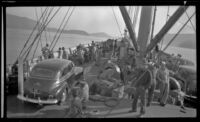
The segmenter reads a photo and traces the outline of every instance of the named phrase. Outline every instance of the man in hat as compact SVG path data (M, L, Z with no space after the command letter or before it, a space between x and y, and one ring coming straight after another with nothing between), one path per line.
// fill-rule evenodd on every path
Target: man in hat
M42 53L44 57L44 59L48 59L50 50L49 49L49 45L47 43L46 46L42 48Z
M63 52L62 57L62 59L67 59L68 61L68 54L64 47L62 47Z
M76 82L76 86L80 87L80 97L82 105L82 108L83 110L86 109L86 104L89 99L89 86L87 82L85 80L83 74L84 76L85 70L84 72L82 67L76 67L78 68L74 69L74 73L76 76L76 80L75 78Z
M137 80L132 82L131 86L135 88L134 98L132 104L132 110L128 111L131 112L136 112L137 110L137 104L139 97L141 101L141 105L140 114L141 115L145 114L146 110L145 109L146 105L145 102L146 104L145 98L146 100L146 93L147 89L151 86L151 81L152 77L151 72L148 68L148 63L144 60L146 59L142 60L143 64L144 65L140 65L137 69L138 73L138 78L136 79Z
M61 50L62 51L60 46L57 52L58 52L58 58L61 58L61 52L62 54Z
M160 94L159 101L161 106L165 106L165 104L166 104L169 92L169 71L166 67L166 63L165 62L161 62L161 66L158 71L158 76L157 78L160 83Z

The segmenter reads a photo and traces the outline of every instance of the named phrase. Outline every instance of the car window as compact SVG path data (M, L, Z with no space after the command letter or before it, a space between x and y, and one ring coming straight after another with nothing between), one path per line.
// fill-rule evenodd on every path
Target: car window
M62 75L60 76L63 77L64 76L71 71L74 65L72 64L74 63L70 63L63 71Z
M47 78L54 78L56 74L56 72L49 69L36 67L37 68L33 68L30 75L32 76L36 76L37 78L37 76Z

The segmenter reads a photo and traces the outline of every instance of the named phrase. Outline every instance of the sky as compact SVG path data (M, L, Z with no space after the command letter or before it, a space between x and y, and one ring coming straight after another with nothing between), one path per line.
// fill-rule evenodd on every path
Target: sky
M76 6L73 12L65 29L74 29L83 30L89 32L89 33L104 32L114 37L120 36L120 33L123 33L125 26L125 24L122 16L118 6L88 6L90 7L84 6ZM37 20L36 13L36 11L38 16L41 16L41 10L43 10L44 12L45 7L40 7L36 6L38 7L7 7L6 10L7 13L23 17L26 17L32 19ZM163 26L166 22L167 13L168 9L168 6L157 6L156 16L154 30L154 34L156 34ZM65 6L67 7L61 7L60 11L58 13L49 24L49 27L53 27L58 28L65 14L69 8L69 7ZM177 23L174 25L168 33L176 33L182 26L187 20L188 18L186 14L184 13ZM192 27L191 23L189 22L185 28L183 29L181 33L195 33L195 31ZM195 11L195 6L190 6L187 10L187 13L190 17ZM169 15L172 15L178 7L179 6L169 6ZM196 13L194 17L192 17L191 21L195 28L196 30ZM139 24L138 22L135 29L136 33L138 32ZM55 12L58 7L54 7L53 12L54 10ZM141 11L141 7L139 7L140 9ZM119 27L118 25L117 23L119 23ZM116 20L115 18L116 15Z

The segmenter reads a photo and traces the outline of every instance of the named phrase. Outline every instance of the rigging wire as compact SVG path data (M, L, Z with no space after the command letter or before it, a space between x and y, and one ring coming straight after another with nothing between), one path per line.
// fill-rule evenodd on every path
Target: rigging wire
M195 33L196 33L196 30L190 18L190 22ZM186 10L185 12L189 20L189 16Z
M46 35L46 31L45 32L45 36L47 39ZM48 42L46 39L46 45ZM52 10L50 13L53 11L53 7ZM47 29L45 26L45 30ZM48 15L47 18L49 17ZM50 39L50 35L49 38ZM50 42L50 40L48 41Z
M36 36L35 36L36 38L33 39L36 40L38 37L36 37L37 36L39 35L40 38L40 32L42 28L45 25L45 22L47 21L47 19L45 19L45 22L42 23L40 26L40 28L39 31L37 32ZM29 45L29 48L25 52L22 57L29 51L32 45L33 42ZM53 8L51 8L50 12L48 13L48 16L50 16L50 14L52 12ZM47 15L43 16L44 17ZM43 18L42 18L43 19Z
M193 13L193 14L187 21L179 30L176 34L165 47L163 50L164 52L168 47L174 40L179 34L190 20L195 14L196 12Z
M61 35L67 24L71 16L75 9L75 7L74 7L71 12L68 18L61 31L56 41L55 42L55 43L52 48L51 51L53 50L59 39Z
M41 45L41 50L43 46L42 47L41 36L40 34L40 39L39 37L38 41L36 45L36 48L35 49L31 60L33 60L34 57L39 44L40 41ZM35 10L37 19L38 21L38 17L37 12L35 7ZM44 21L44 19L46 15L46 12L45 15L42 20L42 24ZM42 12L42 7L41 9L41 14ZM48 13L48 12L47 11L47 13ZM39 29L38 30L39 32Z
M54 43L58 33L64 23L65 20L69 12L69 10L72 8L68 8L68 9L65 15L62 20L60 25L56 32L50 45L49 48L50 49L53 44Z
M37 21L38 21L38 17L36 8L35 7L35 12ZM42 42L40 40L41 44L41 49L42 47ZM39 25L38 27L38 32L39 30Z
M46 27L44 31L45 34L46 44L48 43L47 41L48 39L47 38L46 31ZM41 14L43 10L41 9L43 8L40 8Z
M28 43L30 39L33 34L33 33L38 25L40 23L38 22L37 22L32 31L24 45L21 51L20 52L19 56L17 57L20 57L25 48ZM40 21L44 14L47 10L47 7L41 16L38 21Z
M37 33L36 38L35 36L34 40L30 46L28 53L27 53L25 58L23 59L26 60L27 58L27 57L29 54L31 50L31 49L33 46L36 40L44 30L46 27L51 21L58 12L59 11L61 7L59 7L50 19L41 29L39 33Z
M41 42L41 40L38 40L37 45L36 43L36 48L35 49L31 60L33 60L33 59L35 56L35 54L39 44L39 42Z
M50 11L48 14L47 18L46 18L44 23L42 23L42 24L39 31L38 32L35 37L33 42L29 45L29 47L25 52L22 57L24 57L25 54L29 54L29 52L35 42L38 38L39 36L40 38L40 34L43 32L41 31L43 27L44 27L47 20L51 13L52 13L53 9L52 7ZM26 57L27 57L27 56L26 55ZM26 59L26 58L25 57L25 59Z
M167 11L166 24L169 16L169 5ZM163 44L164 40L164 36L161 42L161 45L160 49L161 51Z
M47 29L46 27L45 30L45 37L47 32L49 39L49 43L50 41L50 34ZM47 45L48 41L48 39L46 42ZM41 9L42 11L42 8ZM47 37L46 36L46 38L47 38Z
M119 31L121 35L122 37L123 35L121 32L120 27L115 14L113 7L112 6L112 10L117 24Z

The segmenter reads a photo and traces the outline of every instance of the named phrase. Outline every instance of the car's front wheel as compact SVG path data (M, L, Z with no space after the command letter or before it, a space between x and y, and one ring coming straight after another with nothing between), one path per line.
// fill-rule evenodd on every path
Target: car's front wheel
M62 98L58 101L58 105L61 105L66 102L66 97L67 99L66 94L67 96L67 90L65 89L62 94L61 97Z

